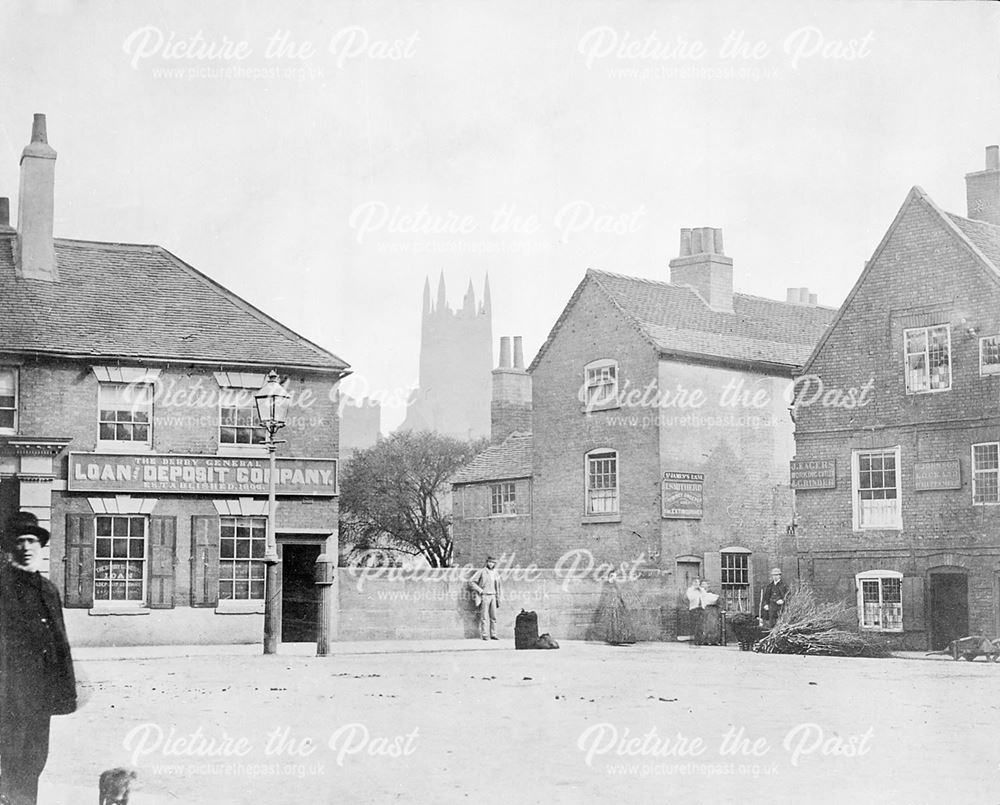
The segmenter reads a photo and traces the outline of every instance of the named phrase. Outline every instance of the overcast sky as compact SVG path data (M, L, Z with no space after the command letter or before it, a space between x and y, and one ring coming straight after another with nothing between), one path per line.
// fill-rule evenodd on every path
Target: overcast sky
M165 2L48 2L9 3L0 35L0 192L16 204L19 154L29 138L32 112L47 112L50 142L58 152L55 229L60 237L159 244L353 365L357 388L401 399L417 379L421 293L425 276L444 272L456 307L471 277L478 295L487 270L493 287L494 335L523 335L529 361L587 267L667 280L682 227L722 227L738 290L784 300L786 286L808 286L824 304L839 306L912 185L921 185L942 208L965 215L964 173L984 168L984 146L1000 141L1000 6L990 3L838 3L470 2L379 3ZM403 409L385 408L383 426L398 425Z

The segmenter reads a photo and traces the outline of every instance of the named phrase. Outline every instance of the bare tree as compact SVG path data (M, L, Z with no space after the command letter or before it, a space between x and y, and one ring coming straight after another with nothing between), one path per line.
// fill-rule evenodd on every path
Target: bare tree
M451 511L448 505L449 479L456 471L486 446L485 441L467 442L425 431L413 432L396 432L370 448L358 452L346 462L341 481L340 507L342 540L351 554L375 550L388 550L416 556L423 556L432 567L448 567L452 561Z

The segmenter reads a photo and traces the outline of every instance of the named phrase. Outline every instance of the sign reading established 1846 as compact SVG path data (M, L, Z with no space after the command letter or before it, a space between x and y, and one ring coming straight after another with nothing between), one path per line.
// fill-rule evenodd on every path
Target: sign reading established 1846
M267 458L199 455L82 453L70 452L67 487L69 491L186 494L220 494L246 496L268 495L269 477L269 462ZM337 459L278 458L276 469L276 495L331 496L337 494Z
M831 489L836 487L836 459L821 459L819 460L791 460L790 465L790 477L792 489L800 490L815 489Z
M920 491L953 489L961 489L961 480L960 463L959 459L947 460L914 462L914 484L915 490Z
M700 519L703 515L703 495L704 475L700 473L670 472L664 472L661 484L662 512L662 518L681 519Z

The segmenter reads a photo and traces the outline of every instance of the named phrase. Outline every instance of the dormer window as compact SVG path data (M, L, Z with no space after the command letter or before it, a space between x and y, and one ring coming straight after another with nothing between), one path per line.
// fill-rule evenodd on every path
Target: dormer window
M584 404L589 411L595 408L613 407L617 405L618 391L618 361L611 359L602 359L590 362L585 366L584 389Z

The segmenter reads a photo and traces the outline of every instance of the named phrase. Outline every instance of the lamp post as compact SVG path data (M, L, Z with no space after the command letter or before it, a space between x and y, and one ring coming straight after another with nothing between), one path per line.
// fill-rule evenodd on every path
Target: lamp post
M275 602L280 592L280 568L275 534L276 500L275 480L276 476L276 446L279 442L274 438L277 431L286 424L291 395L282 386L276 371L272 370L268 375L263 386L253 395L259 420L266 433L266 444L269 456L268 513L264 561L266 565L264 625L264 654L275 654L279 643L280 623L278 619L279 610Z

